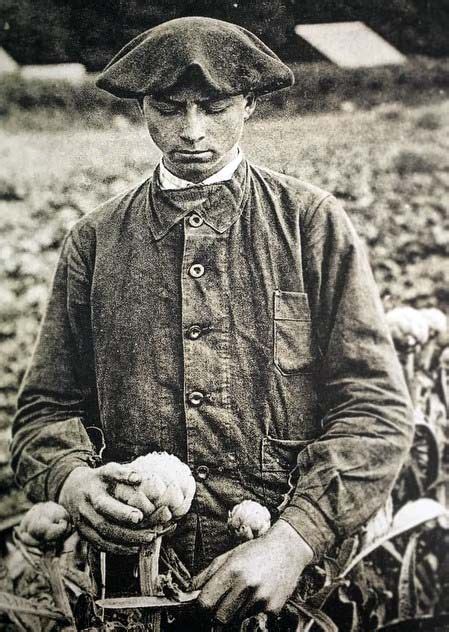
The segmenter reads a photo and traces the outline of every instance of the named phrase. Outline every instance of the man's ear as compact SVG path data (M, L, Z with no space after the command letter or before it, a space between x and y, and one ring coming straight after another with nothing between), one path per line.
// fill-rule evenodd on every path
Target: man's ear
M245 115L243 119L248 120L253 113L256 107L257 101L257 97L253 94L255 93L248 93L245 97L246 101L245 110Z

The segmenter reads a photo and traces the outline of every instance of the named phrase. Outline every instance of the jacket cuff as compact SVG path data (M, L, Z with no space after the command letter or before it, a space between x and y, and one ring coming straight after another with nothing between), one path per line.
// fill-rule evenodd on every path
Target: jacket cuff
M47 499L58 503L60 492L65 480L74 469L81 466L86 467L95 467L95 459L92 454L85 452L73 453L61 458L55 463L51 467L47 472L45 484L45 495Z
M318 563L326 552L332 547L336 539L335 535L323 513L312 503L304 497L296 497L292 501L281 514L280 519L284 520L292 526L300 536L310 547L314 553L313 564Z

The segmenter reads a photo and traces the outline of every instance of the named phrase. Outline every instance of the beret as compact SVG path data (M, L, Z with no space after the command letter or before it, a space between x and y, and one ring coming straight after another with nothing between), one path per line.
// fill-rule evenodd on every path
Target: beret
M186 87L194 80L202 83L213 95L231 95L253 92L259 95L275 91L292 85L294 81L293 73L270 48L251 32L235 24L205 17L185 17L168 21L148 30L136 37L117 53L97 79L96 84L102 89L122 98L140 98L146 95L170 93L180 87Z

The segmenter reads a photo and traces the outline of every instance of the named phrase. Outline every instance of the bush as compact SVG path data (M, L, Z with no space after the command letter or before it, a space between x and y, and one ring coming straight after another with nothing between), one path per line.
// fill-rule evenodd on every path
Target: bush
M25 80L18 74L10 74L0 78L0 114L6 117L16 117L21 121L27 113L43 113L52 118L56 112L63 112L69 122L83 118L93 112L99 113L105 116L110 115L123 115L134 122L139 116L138 110L133 101L118 99L97 88L94 83L94 79L91 75L83 82L79 84L73 84L67 81L55 80L43 80L39 79Z
M415 173L426 173L430 174L439 169L441 165L441 156L434 152L420 152L412 150L402 150L393 158L393 168L399 175L403 175Z
M440 129L443 125L442 118L438 113L429 111L424 113L417 119L415 124L417 128L428 130L435 130Z
M413 58L405 65L352 69L340 68L328 62L310 63L295 63L291 65L296 81L291 90L278 92L262 99L256 115L275 114L279 112L293 114L298 110L302 113L334 110L340 108L341 103L352 101L357 108L364 108L397 102L414 103L428 102L430 98L440 98L449 87L449 59L439 59ZM95 87L93 74L80 84L73 84L63 81L25 80L18 73L0 78L0 115L8 119L15 118L26 126L33 126L33 116L39 121L39 115L48 116L53 122L54 127L64 127L64 120L71 125L82 118L84 123L92 126L101 125L102 118L106 122L109 116L121 115L133 122L140 119L140 113L133 100L120 100ZM436 119L429 116L419 125L425 129L436 129L425 125L438 125Z

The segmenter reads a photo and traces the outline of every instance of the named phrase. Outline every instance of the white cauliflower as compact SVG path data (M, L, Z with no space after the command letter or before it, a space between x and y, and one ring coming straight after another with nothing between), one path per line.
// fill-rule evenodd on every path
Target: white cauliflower
M421 309L420 312L424 317L428 323L430 330L431 334L436 335L443 334L447 331L448 323L446 315L440 310L436 308L428 308L424 309Z
M245 500L232 508L228 515L228 527L233 534L241 541L246 541L251 540L260 536L267 532L271 524L271 518L270 513L267 508L257 502L250 500Z
M55 544L68 536L71 530L71 523L69 515L63 506L51 501L33 505L23 518L16 531L19 538L25 545L35 547L49 546Z
M428 341L430 334L430 326L428 320L421 311L409 306L401 306L393 309L386 314L387 322L392 336L395 342L403 346L413 344L417 342L423 345Z
M141 526L149 526L162 527L172 521L177 520L187 513L190 508L195 493L196 485L189 467L175 456L167 453L152 452L144 456L139 457L129 464L132 469L141 475L143 481L134 488L124 483L118 483L115 488L114 493L115 498L142 511L144 518Z

